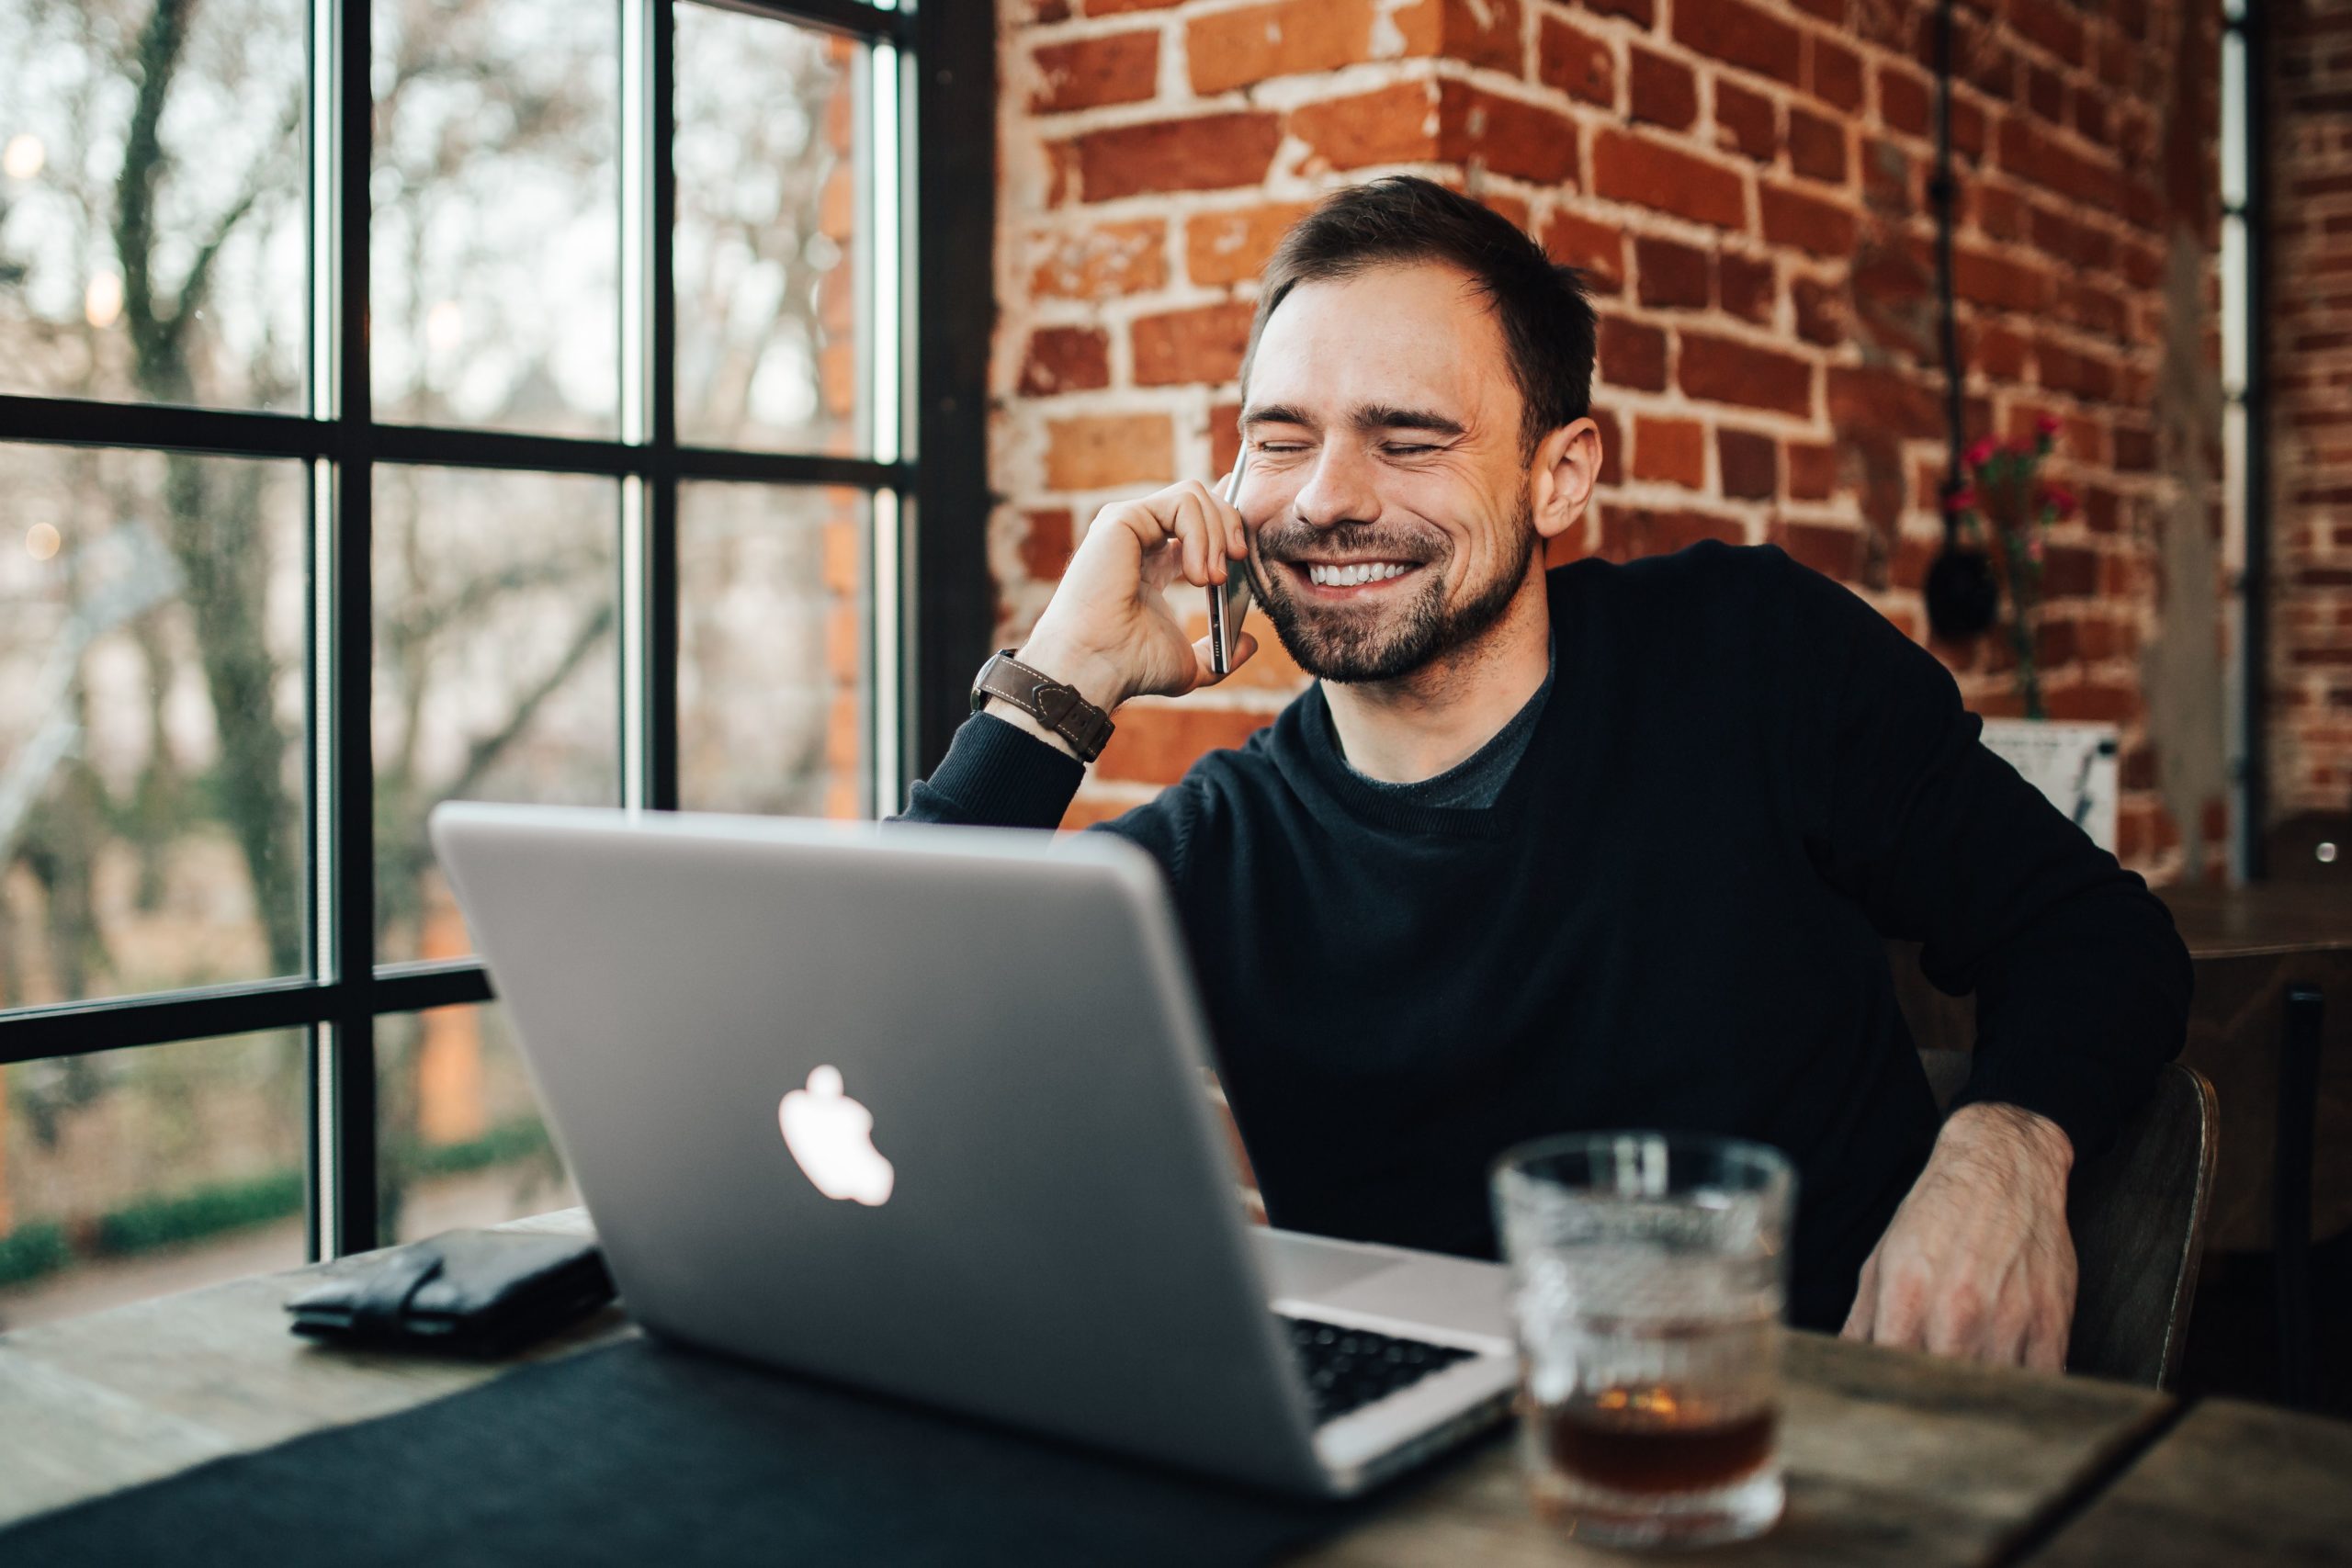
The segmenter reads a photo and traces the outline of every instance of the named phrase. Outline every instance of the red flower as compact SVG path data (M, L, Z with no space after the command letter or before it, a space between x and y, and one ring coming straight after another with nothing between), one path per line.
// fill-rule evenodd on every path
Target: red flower
M2078 505L2077 498L2069 491L2061 485L2052 484L2044 487L2042 494L2045 503L2062 518L2074 516Z
M1946 510L1956 513L1973 509L1976 503L1976 495L1973 487L1963 487L1955 491L1945 500Z
M1963 460L1970 468L1980 468L1988 461L1997 448L1997 444L1992 436L1988 435L1981 438L1967 448L1963 456Z
M2061 427L2062 422L2056 415L2045 412L2037 416L2034 423L2034 429L2040 436L2054 436Z

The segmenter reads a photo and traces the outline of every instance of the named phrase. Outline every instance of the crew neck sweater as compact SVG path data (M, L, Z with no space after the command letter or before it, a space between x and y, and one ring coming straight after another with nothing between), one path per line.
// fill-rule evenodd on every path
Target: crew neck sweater
M1378 781L1356 769L1347 758L1327 703L1321 709L1329 730L1326 742L1355 776L1396 800L1424 807L1487 807L1492 805L1524 753L1552 688L1554 662L1537 689L1506 724L1464 760L1428 778L1410 782Z
M1580 559L1547 574L1555 680L1515 767L1487 807L1427 805L1363 779L1340 755L1320 686L1311 687L1239 748L1212 751L1157 798L1105 824L1159 861L1185 934L1226 1089L1272 1224L1320 1234L1488 1258L1497 1254L1487 1179L1494 1157L1520 1141L1570 1131L1645 1127L1737 1135L1783 1149L1799 1171L1789 1314L1797 1325L1835 1331L1849 1311L1860 1266L1928 1159L1940 1118L1895 998L1885 940L1916 940L1929 981L1978 1000L1973 1074L1957 1102L2004 1101L2051 1117L2086 1159L2098 1152L2182 1043L2190 984L2188 958L2161 902L1990 750L1944 668L1859 598L1771 547L1709 544L1625 564ZM967 722L902 819L1050 829L1064 816L1083 770L1061 750L985 714Z

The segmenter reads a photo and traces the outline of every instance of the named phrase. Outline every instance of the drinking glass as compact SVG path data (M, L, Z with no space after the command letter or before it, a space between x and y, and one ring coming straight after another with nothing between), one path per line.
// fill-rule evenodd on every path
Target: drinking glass
M1521 1451L1537 1510L1579 1540L1610 1546L1694 1546L1759 1536L1780 1517L1785 1493L1776 1450L1779 1346L1795 1179L1787 1158L1763 1145L1705 1135L1618 1131L1544 1139L1508 1150L1493 1167L1492 1194L1511 1270L1512 1308L1521 1359Z

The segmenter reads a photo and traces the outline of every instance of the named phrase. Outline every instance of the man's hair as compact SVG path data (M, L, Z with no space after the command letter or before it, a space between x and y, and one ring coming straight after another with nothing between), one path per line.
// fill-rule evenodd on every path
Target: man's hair
M1587 415L1595 352L1595 318L1577 269L1554 264L1538 244L1510 220L1466 197L1419 176L1392 175L1336 192L1289 231L1265 269L1244 364L1245 383L1266 322L1288 294L1302 283L1343 280L1377 266L1440 264L1465 272L1487 299L1502 331L1515 380L1523 398L1522 446L1530 457L1547 434Z

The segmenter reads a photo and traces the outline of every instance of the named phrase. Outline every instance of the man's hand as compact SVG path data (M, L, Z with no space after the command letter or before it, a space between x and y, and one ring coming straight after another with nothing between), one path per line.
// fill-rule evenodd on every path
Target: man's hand
M1185 480L1141 499L1106 506L1094 519L1020 655L1023 663L1077 688L1087 700L1109 712L1138 694L1177 695L1216 682L1206 638L1191 641L1164 593L1181 581L1200 590L1225 581L1249 552L1242 517L1200 480ZM1009 705L995 701L988 710L1056 739ZM1256 649L1256 640L1244 633L1236 643L1236 668Z
M2076 1260L2065 1217L2066 1187L2074 1152L2066 1135L2046 1118L2007 1104L1981 1103L1962 1108L1946 1122L1927 1167L1865 1263L1843 1337L1999 1364L2063 1371L2076 1289Z

